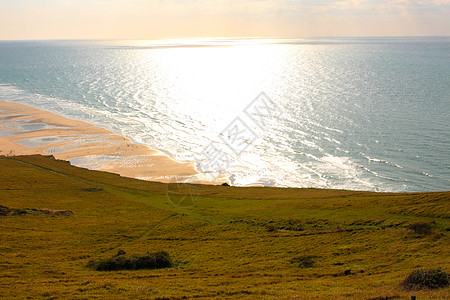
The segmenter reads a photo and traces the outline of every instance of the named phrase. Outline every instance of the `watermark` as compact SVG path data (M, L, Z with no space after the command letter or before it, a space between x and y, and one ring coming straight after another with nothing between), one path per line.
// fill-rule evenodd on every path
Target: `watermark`
M271 119L272 121L275 116L280 116L283 112L281 108L271 99L263 92L262 92L244 109L244 113L257 125L258 125L262 131Z
M262 91L252 102L248 104L241 114L234 119L219 133L219 139L224 143L211 142L200 154L196 159L199 163L200 171L209 175L214 182L217 179L218 173L225 172L233 162L230 154L234 154L235 157L239 157L258 139L263 135L268 124L274 118L281 115L283 112L279 106Z
M239 117L236 117L220 134L220 139L238 156L240 156L255 140L259 138L259 135Z
M201 186L191 184L184 181L187 176L174 176L171 180L167 185L166 195L168 199L171 204L177 207L186 208L192 207L196 205L196 201L198 197L201 192Z
M266 128L273 118L280 116L283 112L279 106L262 91L247 107L222 130L218 136L221 142L211 142L194 158L198 163L199 171L210 176L212 182L215 182L220 174L225 174L234 161L233 158L238 158L258 139L264 134ZM169 183L167 196L174 205L183 207L187 207L185 204L195 205L195 199L194 195L198 196L200 187L183 182L176 181L181 178L174 177L173 182Z
M216 171L220 171L228 169L231 163L231 160L228 154L221 149L219 144L211 142L200 154L200 159L198 159L201 171L204 173L210 174L210 176L214 177L216 176L211 174Z

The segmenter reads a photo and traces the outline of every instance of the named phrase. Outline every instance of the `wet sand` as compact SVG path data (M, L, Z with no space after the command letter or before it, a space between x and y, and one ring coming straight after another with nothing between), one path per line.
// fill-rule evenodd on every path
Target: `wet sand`
M73 120L48 112L25 105L0 101L0 155L9 156L35 154L53 155L57 159L68 160L74 165L91 169L112 172L124 176L147 180L165 182L184 181L186 180L199 183L211 183L196 170L194 164L178 162L159 151L143 145L135 144L127 138L107 130L82 121Z

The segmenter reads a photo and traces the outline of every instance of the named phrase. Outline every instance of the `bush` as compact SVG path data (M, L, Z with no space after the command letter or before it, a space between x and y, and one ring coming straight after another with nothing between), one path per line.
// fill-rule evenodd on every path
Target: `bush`
M163 251L155 253L149 253L141 256L135 255L128 257L122 254L117 255L111 258L99 261L93 261L89 262L87 266L95 270L100 271L130 270L147 269L157 269L173 267L174 263L167 252Z
M436 270L421 270L415 271L408 276L402 283L403 288L407 290L433 289L449 287L450 274L444 271L438 269Z
M408 229L413 231L414 233L422 235L428 235L432 233L432 225L429 223L425 223L416 223L409 226Z
M315 259L314 261L315 256L304 255L306 256L302 256L294 258L290 262L298 265L298 267L305 268L310 268L314 266L315 264Z
M0 205L0 216L6 216L10 214L11 212L11 210L7 207Z
M82 191L89 192L98 192L103 191L103 188L99 187L92 187L88 188L81 188Z

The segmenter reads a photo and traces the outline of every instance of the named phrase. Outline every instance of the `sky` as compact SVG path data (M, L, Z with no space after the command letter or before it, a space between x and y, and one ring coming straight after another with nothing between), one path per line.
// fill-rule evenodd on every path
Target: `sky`
M297 38L304 37L339 36L450 36L450 0L254 0L22 0L0 0L0 40L42 39L146 39L169 38L226 37Z

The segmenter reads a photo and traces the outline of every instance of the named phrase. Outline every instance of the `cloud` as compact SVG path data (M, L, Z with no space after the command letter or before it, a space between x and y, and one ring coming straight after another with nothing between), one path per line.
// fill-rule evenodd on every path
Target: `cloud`
M29 38L147 38L170 37L221 36L259 36L282 37L334 35L450 35L450 0L38 0L0 0L0 39Z

